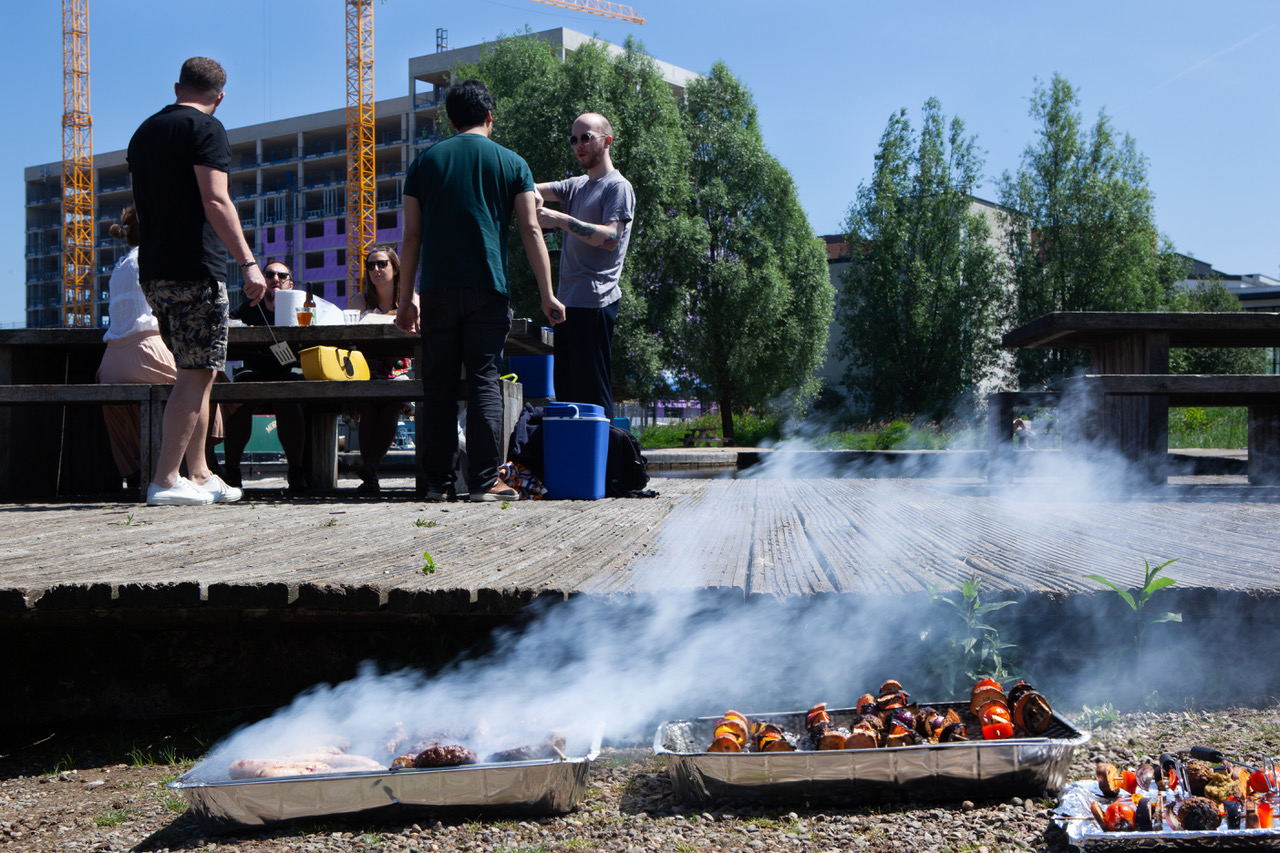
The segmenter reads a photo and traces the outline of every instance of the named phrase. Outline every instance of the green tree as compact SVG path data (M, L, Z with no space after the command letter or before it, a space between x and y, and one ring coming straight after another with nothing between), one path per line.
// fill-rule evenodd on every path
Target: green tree
M815 373L824 358L834 302L823 245L814 234L797 199L791 175L765 150L751 93L718 61L708 76L690 83L681 114L691 156L689 226L680 230L678 243L663 272L663 287L678 288L682 301L664 335L685 386L698 388L718 402L725 438L734 437L733 414L786 396L801 406L819 390Z
M1170 351L1170 372L1186 374L1241 374L1266 372L1267 361L1265 349L1221 348L1199 348L1195 349L1175 349ZM1202 282L1186 292L1186 311L1228 313L1243 311L1239 300L1217 279Z
M634 186L637 206L621 283L622 297L614 339L614 396L648 402L662 385L663 358L658 333L680 300L665 284L667 260L689 230L686 215L688 152L675 99L655 64L639 44L629 39L620 55L611 56L599 45L587 43L560 60L554 47L526 32L487 44L478 65L457 68L456 79L476 78L486 82L495 97L495 140L524 156L538 181L554 180L581 173L567 140L574 118L585 112L598 112L608 117L614 129L613 162ZM528 264L511 264L513 310L520 316L540 317L535 285ZM553 275L559 278L555 255L564 233L548 235L553 254ZM512 231L511 257L523 257L518 236Z
M1160 257L1152 196L1146 184L1146 162L1130 136L1118 137L1104 110L1088 133L1083 128L1076 92L1067 80L1055 74L1048 86L1038 85L1031 99L1030 115L1039 123L1038 139L1026 148L1017 174L1005 173L1000 182L1001 200L1012 212L1005 221L1016 296L1016 322L1022 324L1051 311L1114 311L1159 309L1167 296L1167 266ZM1022 387L1037 387L1069 374L1085 363L1077 350L1021 350L1016 358Z
M946 416L963 395L975 393L980 382L994 373L998 356L998 334L1006 305L1001 269L985 216L971 211L971 192L980 181L983 162L973 137L966 137L960 118L946 119L936 98L927 100L923 108L920 134L915 135L905 108L891 116L882 138L871 183L861 185L846 226L852 257L838 311L844 335L839 352L851 362L843 380L864 413L873 417L908 415Z

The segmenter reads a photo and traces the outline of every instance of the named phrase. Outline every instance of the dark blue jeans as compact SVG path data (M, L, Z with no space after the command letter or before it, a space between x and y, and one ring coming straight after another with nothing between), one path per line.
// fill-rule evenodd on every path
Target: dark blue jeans
M430 489L444 492L452 482L459 451L457 436L456 405L461 372L466 370L468 485L472 493L487 491L496 483L500 457L503 406L499 379L502 354L512 317L508 297L496 291L461 287L424 290L420 295L424 366L422 374L424 398L423 412L425 432L424 473Z
M605 418L613 418L613 399L611 381L611 349L615 323L621 299L601 308L566 307L566 320L555 326L553 378L557 401L602 405Z

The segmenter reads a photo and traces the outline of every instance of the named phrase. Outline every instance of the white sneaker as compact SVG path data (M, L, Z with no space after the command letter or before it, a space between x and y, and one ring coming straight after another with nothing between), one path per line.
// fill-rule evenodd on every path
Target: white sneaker
M186 478L179 476L175 483L170 487L166 488L161 487L154 481L149 484L147 494L147 504L151 506L170 506L207 505L213 503L216 497L210 492L197 486Z
M203 485L192 483L195 487L212 495L214 503L229 503L239 501L242 496L242 489L229 485L214 473L209 480Z

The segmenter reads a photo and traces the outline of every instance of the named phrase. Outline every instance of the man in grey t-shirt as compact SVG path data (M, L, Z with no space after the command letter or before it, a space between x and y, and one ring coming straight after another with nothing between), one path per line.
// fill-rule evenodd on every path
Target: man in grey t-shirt
M561 253L558 298L566 307L566 319L555 327L554 385L557 400L602 405L606 417L613 418L613 400L611 382L611 346L621 293L619 283L635 208L635 196L631 185L615 168L609 155L614 133L607 118L592 112L576 118L569 141L586 175L536 185L542 200L561 204L562 212L539 206L539 224L544 228L559 228L566 232Z

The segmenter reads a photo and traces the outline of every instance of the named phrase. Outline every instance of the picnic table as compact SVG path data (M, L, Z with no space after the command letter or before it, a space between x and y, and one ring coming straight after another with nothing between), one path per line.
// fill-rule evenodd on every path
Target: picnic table
M143 406L143 449L159 440L159 414L171 386L95 385L95 376L105 348L102 328L44 328L0 330L0 433L8 439L0 452L0 499L37 498L116 492L120 482L99 408L103 403L128 403ZM354 399L421 399L421 382L301 382L215 383L213 400L291 399L314 404L309 453L311 482L321 489L335 485L337 468L336 426L342 405ZM256 352L265 352L276 341L286 341L295 353L310 346L329 345L358 350L369 356L421 357L421 337L399 331L392 323L361 323L350 325L294 327L233 327L229 330L228 359L234 361ZM549 354L553 349L552 332L529 320L514 319L505 354ZM520 409L519 386L506 383L503 393L512 427Z
M1192 406L1246 406L1249 413L1249 481L1256 484L1280 485L1280 376L1265 374L1243 375L1169 375L1169 353L1172 348L1247 348L1280 346L1280 313L1260 312L1213 313L1193 312L1054 312L1004 334L1002 345L1014 348L1076 348L1090 351L1090 373L1067 380L1050 391L1007 392L994 398L995 410L990 408L989 461L999 471L1003 450L998 444L1000 433L1009 430L1008 415L1014 405L1058 405L1064 398L1079 399L1086 410L1083 431L1144 468L1153 480L1163 480L1168 447L1168 408Z

